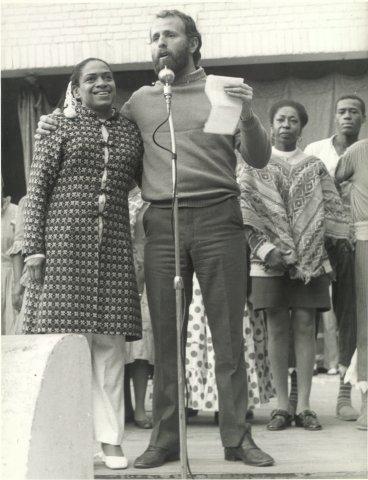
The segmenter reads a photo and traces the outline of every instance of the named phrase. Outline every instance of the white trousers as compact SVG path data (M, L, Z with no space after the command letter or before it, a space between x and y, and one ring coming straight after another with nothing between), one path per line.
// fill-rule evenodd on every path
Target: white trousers
M93 415L95 438L98 442L114 445L121 445L124 432L125 415L124 398L124 378L125 356L125 336L116 335L86 334L85 336L90 346L92 366L92 391Z

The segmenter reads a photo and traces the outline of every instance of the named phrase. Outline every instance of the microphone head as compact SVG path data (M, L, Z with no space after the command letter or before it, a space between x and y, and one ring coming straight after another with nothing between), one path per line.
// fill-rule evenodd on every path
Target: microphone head
M159 71L158 78L162 83L171 85L174 81L175 77L175 75L173 71L169 69L165 66L160 72Z

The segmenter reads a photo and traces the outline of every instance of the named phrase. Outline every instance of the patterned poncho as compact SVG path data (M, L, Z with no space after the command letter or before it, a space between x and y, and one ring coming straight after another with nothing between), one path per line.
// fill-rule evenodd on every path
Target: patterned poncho
M319 159L305 154L299 148L289 161L275 155L275 149L267 168L258 170L246 165L239 179L241 190L241 204L244 222L257 237L258 241L252 243L251 263L257 263L266 268L264 263L257 255L260 246L268 242L289 254L284 258L289 266L288 271L291 279L301 279L307 284L311 278L320 276L326 272L325 266L328 261L325 245L325 237L340 238L348 238L349 234L348 223L342 202L333 182L324 165Z

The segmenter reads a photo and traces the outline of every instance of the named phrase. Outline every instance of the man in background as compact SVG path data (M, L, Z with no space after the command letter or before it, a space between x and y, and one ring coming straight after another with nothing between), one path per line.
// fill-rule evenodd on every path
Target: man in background
M348 243L342 239L334 243L330 242L326 245L330 260L336 276L332 284L332 295L333 311L322 314L325 327L325 335L335 336L326 342L330 344L336 341L336 320L339 333L338 337L339 351L338 356L339 360L340 382L336 408L336 414L341 420L350 421L356 420L360 414L351 405L351 383L344 384L344 377L356 347L357 341L357 328L354 271L354 252ZM361 127L365 120L365 104L361 98L355 95L344 95L337 100L335 111L335 134L331 137L312 143L305 148L305 153L316 156L323 161L330 174L334 179L337 165L340 157L345 153L346 149L358 140ZM349 211L349 185L343 183L340 190L344 203Z
M360 416L357 420L357 429L367 430L367 384L367 365L368 301L368 138L357 142L348 149L339 161L336 171L336 181L341 182L348 181L351 185L351 208L355 238L355 275L357 320L357 357L356 372L354 368L354 359L346 374L361 392L362 402Z

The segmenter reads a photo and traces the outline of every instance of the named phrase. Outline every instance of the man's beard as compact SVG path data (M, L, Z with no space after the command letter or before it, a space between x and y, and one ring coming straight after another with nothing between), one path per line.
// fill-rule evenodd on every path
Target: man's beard
M163 57L156 57L153 61L154 65L154 69L157 75L166 65L167 68L172 70L176 75L186 68L188 64L189 60L189 54L190 56L188 45L185 45L184 47L175 53L169 52L167 57L161 58Z

